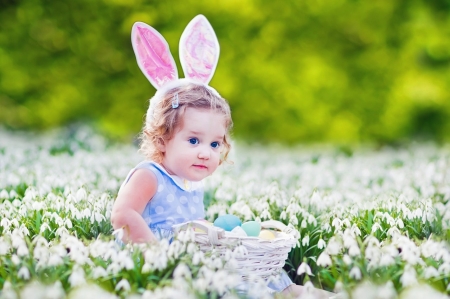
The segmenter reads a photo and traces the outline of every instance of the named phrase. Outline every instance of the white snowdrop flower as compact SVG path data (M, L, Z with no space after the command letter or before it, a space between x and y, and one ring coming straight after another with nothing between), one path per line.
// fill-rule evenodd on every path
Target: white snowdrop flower
M175 269L173 273L174 279L189 279L189 281L192 277L191 271L187 265L183 263L179 263Z
M30 272L28 268L24 266L22 266L19 270L17 274L18 277L24 280L29 280L30 278Z
M303 239L302 240L302 245L303 247L308 246L309 246L309 242L310 240L309 235L305 235Z
M92 271L92 273L91 274L93 279L97 279L102 278L108 276L107 270L100 266L96 266Z
M344 218L346 219L343 219L341 223L343 227L344 226L348 228L349 227L351 227L351 226L350 222L348 218Z
M337 255L341 251L342 247L341 243L337 240L335 236L334 236L332 237L331 237L327 245L326 250L329 255Z
M308 223L313 225L315 226L317 225L317 221L315 217L311 214L309 214L308 219Z
M56 281L54 284L46 287L45 292L46 296L45 299L61 299L65 298L65 292L62 285L60 281Z
M439 273L440 273L446 276L450 276L450 263L446 262L445 262L441 264L438 269Z
M115 299L120 298L106 291L99 286L95 284L88 284L84 285L80 285L78 288L72 289L68 295L68 298L73 299L84 299L88 298L105 299Z
M64 221L64 225L69 229L71 229L73 227L72 224L71 220L68 218L67 217Z
M349 277L354 279L356 280L360 280L362 278L362 274L360 269L358 268L360 267L355 266L350 270Z
M310 276L314 276L313 275L311 271L311 268L309 266L306 262L302 262L299 267L297 271L297 275L301 275L305 273Z
M26 226L22 224L20 227L21 228L19 228L23 235L28 236L29 236L29 231Z
M281 220L286 220L287 219L287 215L285 210L281 212L280 217Z
M40 282L34 281L30 283L25 285L21 291L20 289L20 298L25 298L42 299L46 299L46 287L42 284Z
M298 219L296 215L294 214L292 214L289 219L289 223L293 224L291 225L297 226L298 224Z
M317 260L317 265L321 266L322 267L327 267L332 265L332 261L329 255L324 251L319 256Z
M423 273L423 277L428 280L429 279L437 277L440 275L437 269L432 266L427 266L429 267L426 267Z
M9 194L4 188L0 193L0 199L9 199Z
M71 286L74 287L82 285L86 283L84 270L79 266L75 264L69 277L69 279L68 279Z
M306 219L303 219L301 223L301 228L306 228L307 227L307 223Z
M359 248L357 244L356 243L350 247L348 251L348 254L353 257L361 255L359 254L361 253Z
M11 221L10 220L6 218L2 218L2 220L0 222L0 227L1 225L4 229L4 231L5 231L9 230L11 223Z
M399 229L403 229L404 228L404 224L401 218L399 218L396 220L396 224Z
M59 266L64 264L64 260L63 259L60 255L56 254L51 254L49 258L48 259L48 266L50 267L54 267Z
M356 224L353 224L351 228L351 231L353 235L359 236L361 235L361 231L360 230Z
M395 238L399 236L401 236L401 232L399 230L396 226L392 226L394 227L390 227L387 232L387 235L393 238Z
M10 191L9 197L10 199L17 198L18 196L18 194L17 193L14 189Z
M2 237L0 237L0 256L8 254L10 250L10 246L9 242L8 242Z
M148 263L144 263L144 264L141 270L141 273L144 274L150 273L153 269L151 265Z
M352 264L352 260L350 256L348 254L344 254L342 258L344 263L349 266L350 265Z
M123 290L124 291L129 291L131 288L130 284L127 279L123 278L119 283L118 282L115 288L115 291Z
M408 264L407 264L404 269L404 271L400 279L401 282L403 287L411 286L417 284L416 272L414 268Z
M29 251L27 246L24 242L24 244L21 244L17 249L17 255L23 257L29 255Z
M381 232L382 229L379 223L377 222L375 222L372 226L371 233L373 234L378 230L380 230Z
M326 242L321 238L320 238L317 244L318 249L322 249L326 247Z
M135 266L133 261L126 251L120 251L117 257L117 261L120 266L125 269L130 270L134 269L134 265Z
M411 299L420 299L424 298L431 299L442 299L449 298L444 294L439 292L432 287L426 284L414 284L416 285L412 285L408 288L407 288L400 294L400 298Z
M334 218L332 222L332 226L335 227L335 230L340 230L342 226L342 221L338 218Z
M378 287L373 284L373 283L366 281L359 284L353 289L351 296L351 298L355 298L374 299L378 299Z
M389 254L382 254L382 255L379 262L379 266L381 267L385 267L390 266L395 264L395 259Z
M241 245L240 246L236 246L234 250L233 251L233 258L244 258L248 255L248 251L246 247Z
M201 260L202 261L204 257L204 255L202 251L197 251L193 254L192 263L194 266L200 264ZM234 255L234 250L233 252L233 257Z
M51 230L49 224L47 222L43 222L41 225L40 230L40 234L43 234L46 230L50 231Z
M116 262L111 262L113 263L109 264L106 270L109 273L113 275L119 275L117 274L121 271L122 267Z
M86 190L82 187L78 189L74 198L77 203L83 200L87 199L87 194Z

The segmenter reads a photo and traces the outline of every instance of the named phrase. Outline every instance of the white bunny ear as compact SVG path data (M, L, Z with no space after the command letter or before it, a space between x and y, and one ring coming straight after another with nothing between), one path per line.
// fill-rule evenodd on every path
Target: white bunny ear
M197 80L205 84L209 83L213 76L218 62L220 51L218 40L212 27L206 18L202 15L197 15L186 27L181 37L179 47L180 61L186 78Z
M153 86L158 89L168 82L178 79L178 74L175 62L170 52L168 44L161 34L149 25L141 22L137 22L133 25L131 37L133 48L136 56L137 62L141 70Z

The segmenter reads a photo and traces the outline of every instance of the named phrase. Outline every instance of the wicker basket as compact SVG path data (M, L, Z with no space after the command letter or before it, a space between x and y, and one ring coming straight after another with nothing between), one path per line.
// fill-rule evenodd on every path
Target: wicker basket
M247 253L242 257L235 258L237 262L237 269L245 281L249 275L257 275L264 279L268 278L279 273L284 265L290 251L297 243L299 236L298 231L285 225L279 221L269 220L261 223L261 229L273 229L276 236L273 240L266 240L256 237L239 236L225 231L221 228L209 225L205 225L203 221L195 221L174 225L173 227L175 234L190 227L199 228L205 232L195 231L195 241L203 252L209 252L215 250L223 255L228 250L232 250L238 246L243 245L246 249Z

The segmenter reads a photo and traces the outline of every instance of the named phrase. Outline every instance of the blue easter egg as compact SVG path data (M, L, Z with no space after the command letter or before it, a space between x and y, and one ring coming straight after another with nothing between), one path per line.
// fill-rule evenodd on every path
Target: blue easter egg
M214 226L219 227L225 230L225 231L229 231L233 230L236 226L241 226L241 221L237 216L228 214L227 215L223 215L218 217L214 222Z

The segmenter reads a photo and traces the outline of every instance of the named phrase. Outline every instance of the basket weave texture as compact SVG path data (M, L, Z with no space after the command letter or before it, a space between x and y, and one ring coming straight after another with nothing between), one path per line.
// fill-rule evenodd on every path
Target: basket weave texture
M206 253L214 250L223 256L227 251L236 249L239 245L245 248L244 254L235 257L237 264L237 269L244 280L248 280L250 275L257 275L262 278L266 279L279 274L292 248L296 246L299 235L298 231L277 221L271 220L260 223L262 229L274 229L275 238L271 240L267 240L256 237L238 236L215 226L207 225L200 221L193 221L173 226L176 235L180 231L190 227L199 228L205 232L195 232L195 241L199 246L201 251Z

